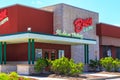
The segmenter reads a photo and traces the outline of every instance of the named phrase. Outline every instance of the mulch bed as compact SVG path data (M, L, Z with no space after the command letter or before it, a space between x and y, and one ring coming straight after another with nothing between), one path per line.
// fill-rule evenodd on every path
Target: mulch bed
M19 79L17 80L24 80L24 78L23 77L19 77ZM36 80L38 79L30 78L28 79L32 80Z
M31 80L36 80L38 79L28 78Z
M43 74L34 74L30 76L40 77L44 77L57 78L63 79L74 80L86 80L92 78L98 78L98 76L94 76L81 74L78 76L74 77L62 75L52 74L47 74L41 73Z

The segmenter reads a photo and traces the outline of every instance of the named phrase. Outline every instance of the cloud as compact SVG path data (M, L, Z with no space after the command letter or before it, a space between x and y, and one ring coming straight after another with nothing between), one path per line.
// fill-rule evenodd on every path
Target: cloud
M32 4L37 5L41 5L43 3L39 0L34 1L36 0L32 1Z

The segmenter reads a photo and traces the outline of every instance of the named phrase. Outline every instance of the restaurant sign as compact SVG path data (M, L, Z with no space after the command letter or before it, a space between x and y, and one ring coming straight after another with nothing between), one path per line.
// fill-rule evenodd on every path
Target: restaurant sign
M5 10L0 11L0 26L8 21L9 19L7 15L7 9L3 9Z
M74 22L74 28L76 33L78 33L82 31L84 31L85 32L90 30L94 28L90 25L92 25L92 18L91 17L89 18L84 19L80 18L77 18Z

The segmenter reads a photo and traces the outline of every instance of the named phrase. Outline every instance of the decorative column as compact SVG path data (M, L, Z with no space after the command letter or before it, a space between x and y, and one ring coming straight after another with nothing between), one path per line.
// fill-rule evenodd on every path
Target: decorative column
M34 64L35 52L34 41L34 39L32 39L32 44L31 42L32 46L32 64Z
M89 45L87 43L86 47L86 49L87 47L86 52L87 64L89 63Z
M2 42L0 42L0 64L2 64Z
M4 64L6 64L6 42L4 42Z
M86 44L84 44L84 62L86 65Z
M31 39L28 39L28 64L32 63L31 62L30 59L31 61Z
M88 64L89 62L89 45L88 44L84 44L84 60L85 64Z

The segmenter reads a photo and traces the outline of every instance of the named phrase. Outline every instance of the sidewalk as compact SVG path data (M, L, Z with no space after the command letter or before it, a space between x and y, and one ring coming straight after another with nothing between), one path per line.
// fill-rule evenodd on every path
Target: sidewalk
M81 77L78 78L78 77L77 78L70 78L70 77L63 79L63 77L60 78L50 78L50 77L39 77L40 76L36 77L36 76L24 76L24 77L34 78L34 79L38 79L38 80L110 80L114 78L120 78L120 75L119 74L111 74L111 72L108 73L85 73L80 75ZM23 75L22 75L23 76ZM62 78L62 79L61 79Z
M116 78L120 78L120 75L108 74L97 73L93 73L91 74L86 74L86 76L94 76L92 78L86 79L89 80L103 80Z
M55 78L43 77L37 77L29 76L25 76L23 77L35 78L33 79L44 80L69 80L67 79L63 79Z

